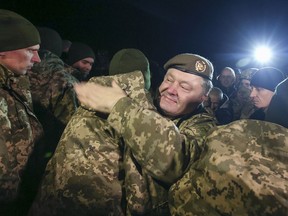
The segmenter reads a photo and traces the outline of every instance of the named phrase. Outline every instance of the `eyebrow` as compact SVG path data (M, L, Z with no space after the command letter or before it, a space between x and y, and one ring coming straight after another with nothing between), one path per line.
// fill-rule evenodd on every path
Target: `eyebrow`
M180 84L186 84L190 86L194 85L192 84L194 83L191 83L186 80L182 80L178 81L179 83ZM175 76L174 76L170 73L171 74L167 74L166 77L172 77L173 80L175 80Z

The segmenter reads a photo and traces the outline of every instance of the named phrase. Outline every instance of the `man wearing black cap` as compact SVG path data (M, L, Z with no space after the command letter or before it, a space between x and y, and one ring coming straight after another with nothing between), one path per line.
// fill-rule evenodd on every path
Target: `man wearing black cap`
M91 47L83 43L77 42L72 42L72 43L68 51L67 56L65 62L66 63L73 68L75 69L70 71L70 73L80 81L86 81L88 77L94 63L95 59L95 54Z
M124 140L127 151L131 153L123 157L127 159L132 156L130 161L135 164L131 166L125 166L125 185L126 205L127 211L133 214L152 214L156 212L160 215L169 215L168 202L168 188L180 178L188 168L190 164L198 159L202 151L202 143L208 130L215 126L215 119L204 110L202 103L207 96L212 86L213 66L210 61L198 55L185 53L176 56L170 59L164 66L167 72L163 81L159 88L159 98L155 105L158 111L141 105L134 100L116 84L112 82L112 87L106 87L92 83L75 86L78 97L82 104L103 113L108 113L108 117L107 122L119 135ZM180 181L186 182L187 187L193 187L187 178ZM176 189L172 194L178 194ZM178 192L183 189L178 188Z
M31 69L34 63L41 61L38 55L40 40L38 31L33 24L23 17L11 11L0 9L0 30L1 28L0 40L0 130L0 215L13 215L17 211L22 211L13 204L18 197L19 189L19 185L21 181L24 169L27 163L30 154L36 142L43 135L42 127L33 112L31 96L29 89L29 81L26 75L27 70Z
M252 91L250 95L251 98L254 105L258 110L255 111L250 117L250 119L264 120L267 109L270 103L276 87L279 83L285 79L284 75L283 74L279 69L271 67L265 67L260 69L252 76L252 77L250 85L252 86Z
M281 125L287 128L288 128L288 114L287 116L288 108L288 93L287 95L288 89L288 78L285 79L285 80L278 84L276 88L275 93L272 98L268 108L267 113L265 117L265 120L271 122Z

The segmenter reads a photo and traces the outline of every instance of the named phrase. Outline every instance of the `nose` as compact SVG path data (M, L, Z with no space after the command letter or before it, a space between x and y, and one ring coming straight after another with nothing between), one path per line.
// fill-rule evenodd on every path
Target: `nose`
M92 67L89 63L86 67L86 71L89 72L91 71Z
M256 96L256 92L255 88L252 88L252 90L250 94L250 98L254 98Z
M41 60L39 56L38 51L34 51L33 53L33 57L32 57L31 61L35 63L41 62Z
M174 83L171 83L167 90L168 93L176 95L177 94L177 90L178 86L177 82L172 82Z

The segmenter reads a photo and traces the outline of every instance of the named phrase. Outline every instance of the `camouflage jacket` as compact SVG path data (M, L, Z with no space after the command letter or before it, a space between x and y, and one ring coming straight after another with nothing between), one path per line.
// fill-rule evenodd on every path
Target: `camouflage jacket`
M182 176L188 164L198 158L201 151L201 143L205 134L214 124L214 118L204 113L172 121L163 117L159 114L144 90L144 80L141 72L117 75L112 77L94 77L90 81L110 86L112 78L116 80L128 96L117 103L107 119L105 115L80 107L67 126L60 141L55 153L47 167L47 174L44 179L41 189L41 193L32 209L36 216L35 209L40 209L41 215L46 213L50 206L54 212L46 215L92 215L94 211L99 215L165 215L169 214L167 198L169 186Z
M185 172L188 164L192 163L198 159L202 150L202 143L206 134L211 128L215 126L216 120L213 116L202 111L201 108L195 112L184 117L172 120L165 118L155 111L139 105L129 98L124 98L117 102L109 116L108 121L123 138L125 143L129 147L132 157L127 160L137 161L136 165L126 168L125 184L126 190L126 196L128 212L135 214L144 214L151 215L153 214L164 215L167 205L167 193L169 186L181 177ZM127 172L130 168L133 172ZM139 164L142 169L139 170Z
M173 215L230 215L228 216L249 215L287 215L288 209L288 159L287 155L288 149L288 129L272 123L254 120L238 120L227 125L216 128L209 133L205 142L205 150L199 160L190 166L189 170L182 179L172 186L169 192L170 209Z
M27 162L29 156L37 140L41 137L42 132L42 126L34 114L32 108L32 104L31 95L29 89L29 79L25 76L16 77L11 71L7 70L4 66L0 65L0 204L7 203L14 200L17 196L19 184L21 180L22 173Z
M35 110L36 113L36 108L41 109L47 110L59 121L64 125L66 125L76 110L78 105L76 94L73 88L73 84L78 82L78 80L68 73L66 69L63 62L59 57L48 51L42 51L44 50L38 52L41 56L41 62L34 65L32 69L28 73L31 85L31 91L33 102L36 105Z
M81 71L71 66L64 63L65 69L67 72L68 73L74 77L76 79L81 82L84 81L86 80L83 80L82 76L81 72L82 73Z

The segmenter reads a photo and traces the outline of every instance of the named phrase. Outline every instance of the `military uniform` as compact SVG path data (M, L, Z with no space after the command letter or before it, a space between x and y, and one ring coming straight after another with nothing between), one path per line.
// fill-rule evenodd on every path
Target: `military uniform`
M81 82L81 81L85 81L82 79L82 72L79 70L75 68L73 68L73 67L66 64L65 63L65 68L66 72L73 76L74 78Z
M275 124L267 122L254 120L239 120L224 126L218 127L207 135L207 139L205 143L205 150L198 161L192 164L184 177L171 187L169 194L170 208L173 215L263 215L287 215L288 185L288 159L287 155L288 147L288 129Z
M73 84L78 82L78 80L68 73L67 73L62 60L56 55L46 50L39 51L42 61L34 65L32 69L27 73L29 77L31 85L31 91L33 104L36 115L43 126L45 135L44 146L42 150L45 157L50 158L53 153L65 127L78 107L78 101L73 86Z
M74 83L78 82L76 79L65 71L63 62L57 55L45 50L38 51L42 61L35 64L31 70L27 72L31 85L30 89L31 89L32 98L35 114L43 126L44 136L31 156L27 166L28 170L23 179L23 188L25 194L30 195L23 198L28 201L32 202L36 194L47 163L54 152L63 131L68 122L76 110L78 105L77 101L76 94L73 88Z
M63 61L59 57L54 54L50 52L42 49L39 53L42 61L39 63L34 65L31 71L28 71L28 73L31 85L31 91L33 102L37 107L39 109L44 109L49 111L58 121L64 125L66 125L76 110L78 106L76 94L73 88L73 84L78 82L78 80L68 73L67 74Z
M201 151L202 140L207 130L214 126L214 118L207 114L201 112L198 108L199 114L195 113L172 121L161 116L152 104L144 89L144 80L141 71L127 74L113 76L129 96L118 101L109 116L80 107L67 126L55 153L47 167L47 174L44 179L39 196L31 212L36 215L40 210L41 215L91 215L95 213L99 215L165 215L169 214L168 203L168 187L182 175L188 163L197 159ZM112 77L94 77L91 81L107 85L111 83Z
M254 104L253 103L250 97L251 89L248 88L243 86L239 86L237 90L237 92L236 97L231 100L232 107L233 111L233 120L246 119L248 119L255 110Z
M0 123L1 127L0 146L1 149L0 154L0 204L7 203L14 200L17 196L19 184L21 180L22 173L26 165L29 156L33 149L34 145L43 133L41 124L33 113L31 95L29 89L29 79L25 76L21 76L17 77L10 71L0 64Z

